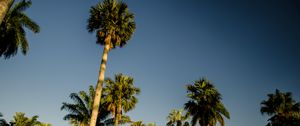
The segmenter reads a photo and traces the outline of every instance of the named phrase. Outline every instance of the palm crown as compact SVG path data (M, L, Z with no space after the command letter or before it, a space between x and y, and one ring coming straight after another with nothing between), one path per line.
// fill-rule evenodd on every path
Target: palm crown
M135 95L139 94L140 93L140 89L134 86L133 83L134 81L132 77L126 76L122 74L117 74L115 77L115 81L109 78L105 79L106 85L104 89L104 94L106 97L106 99L105 100L108 107L108 110L110 110L115 119L115 122L121 119L122 115L122 111L127 112L133 109L138 101L138 100Z
M5 58L9 58L17 53L19 47L21 47L22 53L25 54L27 53L29 46L28 47L28 42L26 38L26 33L23 27L25 27L34 32L34 33L38 33L40 30L39 26L27 16L24 12L24 11L32 5L31 1L26 1L24 0L19 3L15 4L15 6L9 10L0 26L0 56L4 55Z
M187 85L188 94L187 95L190 100L186 103L185 104L185 108L187 112L192 118L191 122L192 126L196 125L197 121L202 126L215 126L217 121L223 126L225 125L223 117L224 115L226 118L230 118L230 117L229 113L221 102L221 95L217 90L208 80L204 79L200 79L200 80L195 81L193 85Z
M280 92L280 91L276 89L275 94L268 94L268 100L265 100L261 102L261 112L262 114L266 114L270 116L272 116L269 120L270 122L266 125L269 126L276 126L278 125L283 126L288 125L286 126L293 125L299 125L300 123L300 102L295 102L292 97L292 93L290 92Z
M168 120L167 126L174 126L175 123L177 123L177 126L182 126L182 121L186 120L187 118L187 116L183 114L183 109L178 109L180 110L173 109L169 114L167 118Z
M115 0L104 0L103 3L100 3L95 6L91 7L90 12L90 17L88 21L88 25L87 28L89 32L93 32L96 31L97 35L97 43L102 45L109 44L111 48L115 48L117 46L121 47L124 46L131 37L135 29L135 26L134 17L133 13L129 12L128 8L126 4L122 2L118 2Z

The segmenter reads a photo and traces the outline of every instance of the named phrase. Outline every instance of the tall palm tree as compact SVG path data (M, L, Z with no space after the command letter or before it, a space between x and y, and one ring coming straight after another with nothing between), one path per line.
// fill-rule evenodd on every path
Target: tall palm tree
M97 40L96 44L104 45L103 53L100 67L99 72L98 80L96 88L96 96L95 96L91 120L90 126L95 126L96 122L96 118L98 114L98 110L100 103L103 82L106 68L107 58L108 52L116 47L123 47L128 41L131 37L135 29L134 14L129 11L127 6L125 3L114 0L105 0L90 8L90 16L88 20L88 24L87 28L89 32L96 32Z
M0 26L0 58L3 54L4 58L9 58L17 53L19 47L21 48L22 52L25 55L27 53L29 46L28 47L28 42L26 38L26 33L24 27L25 27L34 32L34 33L38 33L40 30L39 26L27 16L24 12L25 10L31 6L32 2L24 0L16 4L9 10Z
M75 102L73 103L66 103L64 102L61 108L61 110L66 110L70 112L70 113L64 116L64 120L69 120L73 125L78 126L87 126L89 125L92 109L93 102L95 94L95 91L93 86L89 86L89 90L88 93L84 91L80 91L79 93L72 93L70 94L70 98ZM101 125L100 121L105 119L109 114L109 113L104 106L100 106L102 107L98 109L103 113L97 117L97 124L98 126Z
M266 114L272 117L268 120L271 121L266 125L269 126L293 126L300 125L300 102L295 102L292 97L292 93L290 92L285 92L287 93L281 92L277 89L276 88L275 94L268 94L268 100L263 100L261 103L261 110L260 110L262 114Z
M120 120L123 112L124 111L125 113L133 109L138 101L138 100L135 95L139 94L141 90L133 85L134 81L132 77L123 75L124 74L116 74L115 77L115 81L109 78L108 78L104 81L106 82L106 86L104 89L104 93L106 96L106 103L108 107L108 111L109 109L111 111L113 116L114 116L114 126L118 126Z
M182 121L186 120L187 118L187 116L183 114L183 109L175 110L174 108L169 114L167 118L168 120L167 126L174 126L176 123L176 126L182 126Z
M0 0L0 24L1 24L7 12L11 6L14 1L15 0Z
M193 85L187 85L187 90L188 94L187 95L190 100L186 103L185 104L185 108L187 111L188 115L192 116L191 125L194 126L198 123L202 126L215 126L218 121L222 125L220 126L225 126L225 124L223 116L224 116L229 119L230 117L229 113L221 102L221 95L217 90L208 80L204 79L199 79L201 80L196 80Z

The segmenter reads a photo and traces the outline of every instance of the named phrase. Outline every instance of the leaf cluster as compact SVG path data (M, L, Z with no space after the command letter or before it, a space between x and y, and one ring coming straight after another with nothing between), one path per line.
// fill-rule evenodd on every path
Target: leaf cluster
M99 3L96 5L91 7L90 12L90 16L89 16L87 28L89 32L93 32L96 31L97 41L98 44L102 45L109 44L111 48L115 48L116 46L123 47L131 37L136 27L134 20L134 14L129 11L128 8L127 4L121 1L121 2L114 0L104 0L103 2Z
M28 43L28 41L26 37L26 33L24 27L27 28L35 33L37 33L40 31L40 27L32 20L26 15L24 11L30 7L32 3L31 1L22 0L21 2L17 3L11 8L10 8L8 12L4 18L3 21L0 26L0 57L4 55L4 58L9 58L17 53L19 47L20 48L21 48L23 54L25 55L27 52L29 48Z

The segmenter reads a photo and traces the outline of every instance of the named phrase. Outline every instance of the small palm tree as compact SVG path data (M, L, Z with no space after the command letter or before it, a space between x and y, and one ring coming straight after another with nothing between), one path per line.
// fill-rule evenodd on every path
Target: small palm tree
M46 124L39 121L38 120L38 116L36 115L30 118L26 117L25 114L26 113L18 112L13 116L13 120L11 122L11 126L51 126L50 124Z
M106 96L106 103L108 107L108 111L109 109L111 111L113 116L114 116L114 126L118 126L119 122L120 118L121 119L123 112L127 112L133 109L138 101L138 100L135 95L139 94L141 90L133 85L134 81L132 77L126 76L122 74L118 74L116 75L115 76L115 81L109 78L108 78L104 81L106 82L106 86L104 89L104 93Z
M114 0L104 0L104 1L90 8L90 16L88 20L88 25L87 27L88 31L92 33L96 31L97 40L97 44L104 45L103 53L99 73L98 80L96 88L96 94L95 96L90 126L95 126L96 122L96 119L98 115L98 109L100 105L101 96L102 92L102 87L106 68L107 58L108 52L116 47L123 47L128 41L131 37L135 30L135 26L134 17L133 13L129 12L128 7L125 3Z
M146 124L145 124L141 121L135 121L137 122L133 122L130 126L146 126Z
M183 109L175 110L174 108L169 114L168 118L167 116L168 121L167 126L174 126L176 123L176 126L182 126L182 121L186 120L187 118L187 116L183 114Z
M24 29L24 27L25 27L37 34L40 30L39 26L27 16L24 12L24 11L32 5L31 1L26 1L24 0L16 4L9 10L0 26L0 58L2 55L6 58L9 58L17 53L19 47L21 47L22 53L25 55L27 53L29 46L28 47L28 42L26 38L26 33Z
M268 94L268 100L263 100L261 103L261 110L260 110L262 114L266 114L272 117L268 120L271 121L266 125L269 126L293 126L300 125L300 102L296 103L295 100L293 100L291 91L286 93L282 92L281 92L277 89L276 88L275 94Z
M73 103L66 103L64 102L61 108L61 110L66 110L70 112L69 114L65 115L63 119L65 120L69 120L73 125L78 126L85 126L89 125L92 109L93 102L95 94L95 91L93 86L89 86L89 90L88 93L84 91L80 91L79 93L72 93L70 94L70 98L75 102ZM97 121L97 125L101 125L100 121L105 119L109 114L109 112L105 110L107 109L102 107L105 107L103 106L98 110L102 112L101 116L98 117Z
M226 118L230 118L229 113L221 102L221 95L217 90L208 80L204 79L199 79L201 80L196 80L193 85L187 85L187 89L188 93L187 95L190 100L186 103L185 104L185 109L186 109L189 116L192 116L191 125L194 126L198 123L202 126L215 126L218 120L218 122L222 125L220 126L225 126L225 123L223 117L224 115Z

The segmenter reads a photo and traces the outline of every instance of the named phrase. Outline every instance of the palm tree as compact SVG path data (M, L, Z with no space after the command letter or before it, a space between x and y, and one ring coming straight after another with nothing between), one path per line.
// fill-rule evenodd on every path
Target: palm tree
M1 0L0 3L0 24L1 24L7 12L11 6L14 1L15 0Z
M100 104L102 89L106 67L107 59L108 52L116 47L123 47L128 41L132 35L135 30L135 26L134 17L133 13L129 12L127 5L125 3L114 0L105 0L90 8L90 16L88 20L88 24L87 28L89 32L96 32L97 39L97 43L104 46L102 58L99 73L98 80L96 88L96 96L95 96L91 120L90 126L95 126L96 122L96 118L98 114L98 109Z
M38 116L36 115L30 118L26 117L25 114L26 113L18 112L13 116L13 119L11 123L11 126L44 126L44 124L43 123L38 121L37 118L38 120Z
M115 77L115 81L111 80L113 79L108 78L104 81L106 82L106 86L104 89L104 95L106 95L106 103L108 107L108 111L109 109L111 111L113 116L114 116L114 126L118 126L120 120L123 112L124 111L125 113L133 109L138 101L138 100L135 95L136 95L140 93L140 89L136 87L134 87L133 83L134 81L132 77L123 75L121 74L116 74Z
M261 103L261 110L260 110L262 114L266 114L270 116L272 116L269 120L270 122L266 125L269 126L293 126L300 125L300 102L296 103L295 100L293 100L291 91L286 93L282 92L281 92L277 89L276 88L275 94L268 94L268 100L263 100Z
M137 122L133 122L130 126L146 126L146 124L145 124L141 121L135 121Z
M70 112L69 114L65 115L63 119L65 120L69 120L74 126L85 126L89 125L91 114L93 102L95 94L95 91L93 86L89 86L89 90L88 93L84 91L80 91L79 93L72 93L70 94L70 98L75 102L73 103L66 103L64 102L61 108L61 110L66 110ZM105 119L109 114L108 110L107 112L105 107L104 109L102 105L99 109L102 113L97 119L97 125L101 125L100 121Z
M220 126L225 126L225 124L223 116L224 116L229 119L230 117L229 113L221 102L221 95L217 90L208 80L204 79L199 79L201 80L196 80L193 85L187 85L187 92L188 92L187 96L190 100L186 103L185 104L185 108L187 111L188 116L192 116L191 125L194 126L198 123L202 126L215 126L218 120L218 122L222 125Z
M186 120L187 118L187 116L185 115L183 115L183 109L175 110L174 108L169 114L167 118L168 120L167 126L174 126L176 122L177 125L175 126L182 126L182 121Z
M0 26L0 58L3 54L4 58L9 58L17 53L19 47L21 48L22 52L25 55L27 53L29 46L28 47L28 42L26 38L26 33L24 29L24 26L35 33L38 33L40 29L38 25L27 16L24 12L24 11L32 5L31 1L26 1L24 0L18 3L9 10Z

